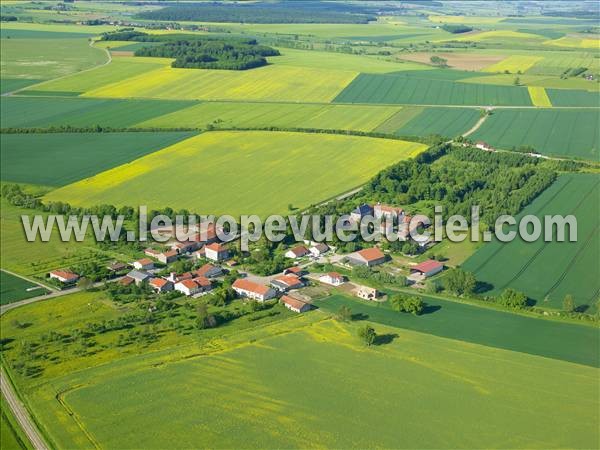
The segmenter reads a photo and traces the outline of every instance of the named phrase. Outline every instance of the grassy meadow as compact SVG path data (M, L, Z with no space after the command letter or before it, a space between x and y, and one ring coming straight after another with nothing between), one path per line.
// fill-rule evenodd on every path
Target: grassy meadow
M51 192L45 196L46 200L66 200L75 205L111 204L118 205L146 204L151 208L171 207L177 209L185 208L200 214L251 214L266 215L286 212L290 203L295 208L300 208L345 192L365 182L379 170L397 161L414 156L427 148L423 144L394 140L349 136L280 132L246 132L225 131L205 133L131 162ZM277 196L272 195L274 188L279 192Z
M171 445L175 434L181 447L200 446L220 448L258 447L262 448L325 447L361 448L373 446L410 448L423 445L438 448L459 448L467 435L473 447L589 447L599 438L595 424L598 418L597 369L559 361L442 338L376 324L380 339L375 347L365 348L355 336L359 324L339 324L316 312L271 327L258 338L246 334L244 343L230 337L200 349L200 356L179 359L162 353L133 358L56 378L50 383L39 383L28 392L28 399L53 443L61 448L86 446L163 448ZM537 380L523 392L523 379ZM565 383L569 385L569 401L563 395ZM471 434L473 422L479 423L477 434ZM435 433L431 433L431 423L436 423ZM540 426L540 411L545 413ZM362 411L358 416L347 412Z
M598 275L600 268L597 253L599 242L598 224L600 201L600 177L596 174L570 174L560 176L558 180L530 204L520 215L532 214L542 219L544 215L564 215L573 214L577 219L577 243L539 240L529 243L518 238L508 243L493 242L485 245L466 261L462 268L473 272L478 280L489 285L491 294L498 294L505 288L510 287L525 293L540 306L561 309L563 300L566 295L572 295L577 306L590 313L596 311L600 286Z
M2 146L0 178L3 182L11 182L35 184L50 186L62 186L131 161L192 136L191 132L175 132L153 133L135 132L137 133L77 133L1 134L0 141Z

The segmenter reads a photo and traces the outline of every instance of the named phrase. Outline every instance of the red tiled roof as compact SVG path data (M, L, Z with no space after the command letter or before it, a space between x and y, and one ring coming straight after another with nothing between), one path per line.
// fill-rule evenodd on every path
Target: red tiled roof
M282 275L274 279L276 280L287 285L288 286L293 286L297 285L301 283L298 277L294 275Z
M212 286L212 284L210 280L204 277L201 276L194 279L193 280L195 283L201 287L205 287Z
M216 266L207 263L194 272L197 276L203 276L208 272L212 270L217 268Z
M124 285L122 286L127 286L133 283L134 283L135 280L133 278L126 276L119 280L119 284Z
M143 258L137 261L136 262L142 265L154 264L153 263L153 261L148 258Z
M299 246L292 248L290 251L294 253L297 256L303 256L309 253L308 249L306 247L302 246Z
M376 247L371 247L373 248L369 248L358 251L357 253L361 256L366 260L368 261L372 261L380 259L385 257L384 253L378 248Z
M340 274L336 272L330 272L326 274L331 278L343 279L343 276Z
M253 292L260 295L266 295L270 289L269 287L250 281L246 279L236 279L232 286L235 288L241 289L246 291Z
M172 250L164 252L161 254L166 257L170 257L177 256L178 254L176 250Z
M285 295L281 297L281 301L286 304L290 306L299 310L306 305L306 303L299 300L290 296Z
M295 266L285 269L285 271L290 272L296 274L303 272L305 270L301 267L297 266Z
M198 285L195 281L195 280L190 279L186 279L179 282L179 284L181 284L185 287L190 290L196 289L198 286Z
M207 246L206 244L205 249L208 249L219 252L226 250L225 246L219 243L213 243L208 245Z
M149 284L153 286L153 287L160 288L164 287L168 282L167 280L160 278L152 278L154 279L150 280Z
M55 270L51 272L50 273L54 275L65 279L69 279L78 278L78 275L70 271L66 270Z
M444 265L437 261L433 260L427 260L423 262L412 267L411 266L411 270L412 270L424 273L444 267L442 266Z

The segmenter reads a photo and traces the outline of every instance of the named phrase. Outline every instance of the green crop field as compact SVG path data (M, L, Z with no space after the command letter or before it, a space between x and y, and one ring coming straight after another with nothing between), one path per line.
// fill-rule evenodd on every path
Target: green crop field
M530 106L531 103L527 89L520 87L459 83L446 79L433 79L420 76L398 75L361 74L335 98L334 102L349 103L415 104L426 105L465 105L484 106L488 105L521 106Z
M0 399L0 445L3 450L27 450L33 448L24 433L20 428L16 420L3 396Z
M473 272L478 280L490 284L492 289L490 293L498 293L509 286L525 293L539 305L561 309L563 298L568 294L572 295L577 305L585 310L596 311L600 289L600 264L597 253L600 243L599 226L600 210L600 177L596 174L570 174L561 176L558 180L523 211L521 215L532 214L542 219L544 215L564 215L573 214L577 220L577 242L545 242L541 239L529 244L517 238L509 243L492 242L485 245L463 264L464 269Z
M589 107L600 107L600 101L598 93L585 91L575 90L551 89L547 89L547 93L553 106L566 106Z
M68 125L75 127L93 127L97 125L104 127L131 127L141 122L171 113L188 107L197 103L192 101L102 99L31 97L1 97L0 102L0 110L3 128L16 127L24 128L29 127L46 127ZM188 127L186 125L175 122L169 122L168 127Z
M458 448L467 436L472 447L591 448L598 439L597 369L545 358L486 347L375 324L381 336L379 344L367 350L355 337L359 324L340 324L314 313L277 326L267 337L244 336L251 342L237 343L226 338L219 341L216 352L209 346L197 350L203 356L166 360L166 353L151 360L139 357L64 376L30 389L26 395L41 424L57 447L68 448L96 445L109 448L141 447L162 448L170 446L175 435L183 447L264 448L287 448L321 446L335 448L397 447L400 441L404 447ZM536 380L524 391L523 380ZM474 422L479 423L477 433L471 434ZM569 401L565 402L565 385L568 385ZM373 422L365 417L378 417Z
M279 132L217 132L205 133L139 159L51 192L46 196L47 200L66 200L75 205L108 204L122 205L143 204L153 207L185 208L200 214L251 214L266 215L286 212L290 203L295 207L303 207L345 192L365 182L379 170L397 161L414 156L427 148L422 144L394 140L333 135ZM271 195L275 186L279 194Z
M215 127L288 127L330 129L343 129L365 131L371 131L397 111L399 107L363 105L338 105L282 103L222 102L206 102L168 114L158 116L135 125L139 127L189 127L193 128L204 127L210 124Z
M42 295L48 292L48 290L37 285L3 271L0 271L0 304L6 304L25 299Z
M592 326L546 321L531 317L517 316L508 312L474 306L427 296L422 297L426 305L423 316L398 313L392 309L389 303L373 303L342 295L335 295L316 302L318 308L331 313L336 313L342 305L348 305L354 314L373 322L470 343L570 362L600 368L600 331Z
M20 134L1 134L0 139L2 147L0 177L1 181L37 184L49 186L58 186L65 185L119 165L129 162L139 157L168 146L193 134L189 132L148 133L138 132L136 133L80 133Z
M521 110L502 109L494 111L477 131L469 137L474 140L482 140L498 148L509 149L525 145L532 146L541 154L581 158L596 161L599 157L599 134L600 110L555 109Z
M396 134L402 136L425 136L434 134L438 134L445 137L453 138L471 129L477 122L481 116L480 110L473 108L425 108L423 111L396 130Z

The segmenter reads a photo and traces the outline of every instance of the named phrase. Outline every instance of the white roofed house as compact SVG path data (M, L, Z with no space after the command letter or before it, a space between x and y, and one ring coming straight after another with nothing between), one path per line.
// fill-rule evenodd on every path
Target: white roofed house
M127 275L128 278L133 279L133 280L137 286L147 281L151 278L150 274L142 270L131 270Z
M276 297L276 291L273 289L268 287L251 281L246 279L238 279L233 283L232 287L236 293L242 297L248 298L262 302L270 299Z
M309 250L312 256L315 257L319 257L328 252L329 251L329 247L327 244L323 243L318 243L314 245L309 249Z
M350 213L350 220L357 223L360 222L363 217L368 216L373 216L374 210L373 212L373 208L369 205L367 204L364 204L360 205Z
M344 283L345 280L343 275L340 274L336 272L329 272L319 277L319 281L326 284L334 286L339 286Z

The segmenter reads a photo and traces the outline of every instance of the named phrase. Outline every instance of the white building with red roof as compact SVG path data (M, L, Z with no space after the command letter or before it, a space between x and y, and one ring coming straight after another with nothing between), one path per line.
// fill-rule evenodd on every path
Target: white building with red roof
M138 260L133 263L133 267L138 270L149 270L154 268L154 264L153 261L148 258L143 258L139 260Z
M218 262L228 259L229 253L227 249L223 244L217 243L213 243L205 246L204 249L204 254L205 258Z
M62 283L74 283L79 279L79 275L69 270L63 269L58 270L54 270L49 273L49 278L58 280Z
M345 280L344 276L336 272L329 272L319 277L319 281L326 284L333 286L339 286L345 282Z
M156 291L154 292L161 293L167 292L173 290L174 286L172 282L163 278L152 278L148 283L150 287Z
M354 265L365 265L370 267L384 263L386 260L386 256L380 249L376 247L372 247L355 252L347 256L349 264Z
M282 304L288 309L294 312L298 313L302 313L307 311L311 308L310 304L304 302L298 299L294 298L290 296L284 295L281 299Z
M285 257L292 259L294 259L301 258L310 254L309 250L304 246L303 245L299 245L289 250L285 253Z
M442 271L445 266L441 263L431 259L425 261L410 268L411 273L417 273L422 275L425 277L430 277Z
M286 292L293 289L298 289L304 286L303 282L296 276L291 274L289 275L282 275L275 278L270 283L272 287L281 292Z
M276 291L271 288L251 281L246 279L238 279L233 283L232 287L237 294L242 297L248 298L262 302L266 301L276 296Z
M187 296L191 296L205 292L211 291L212 287L212 283L207 278L203 277L199 277L191 279L185 279L177 282L174 286L175 290L182 293Z

